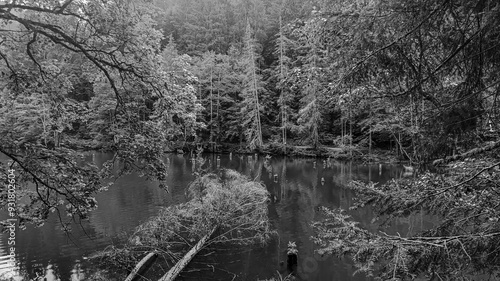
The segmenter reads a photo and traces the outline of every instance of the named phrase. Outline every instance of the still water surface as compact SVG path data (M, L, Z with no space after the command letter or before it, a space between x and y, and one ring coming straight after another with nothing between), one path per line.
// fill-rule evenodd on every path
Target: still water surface
M268 163L263 157L243 155L220 155L220 161L215 154L206 154L206 169L231 168L264 183L272 196L268 206L270 218L280 238L263 248L259 247L227 259L221 258L216 265L200 265L204 280L253 280L269 278L279 271L286 275L286 269L279 263L286 260L286 248L288 241L296 241L299 253L298 280L324 280L333 281L368 280L361 274L352 275L355 271L350 261L329 257L320 257L314 253L315 246L309 238L314 234L309 223L318 218L318 206L350 208L352 201L352 194L345 186L350 179L383 183L393 178L400 178L403 174L403 166L380 164L365 165L310 159L273 157ZM160 208L186 201L185 188L194 178L193 172L196 168L188 155L168 155L168 192L152 182L148 182L134 174L122 177L107 191L97 195L98 208L90 214L89 221L73 223L70 236L64 233L57 217L53 216L41 227L28 226L26 230L17 230L16 235L17 268L8 267L8 255L7 234L0 234L0 281L14 272L20 278L16 280L37 280L37 276L43 276L48 280L86 280L91 268L86 261L87 256L110 245L119 245L133 232L136 227L158 213ZM407 235L426 227L428 223L423 217L414 217L408 220L398 221L390 232L398 232L402 235ZM365 227L376 232L378 226L370 223L372 216L369 208L350 213ZM111 154L89 153L87 161L100 165L111 158ZM199 275L191 276L187 274L186 279L200 279ZM7 219L6 213L2 210L0 219Z

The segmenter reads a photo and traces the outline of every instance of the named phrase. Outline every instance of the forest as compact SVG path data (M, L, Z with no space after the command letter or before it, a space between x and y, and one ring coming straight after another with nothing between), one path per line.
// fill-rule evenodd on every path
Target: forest
M354 225L344 213L326 209L327 220L317 223L317 241L326 253L352 256L362 271L373 273L375 260L390 261L381 269L386 280L404 280L427 272L432 280L443 280L481 271L498 273L500 230L498 205L500 124L500 2L491 0L183 0L15 0L1 2L0 8L0 150L11 162L3 163L4 171L16 167L19 185L30 183L34 188L19 188L17 196L30 198L16 205L19 223L43 224L52 211L62 218L67 215L85 218L97 205L94 195L110 186L101 180L134 172L161 183L165 180L163 156L165 152L198 150L249 153L285 154L303 147L316 151L333 148L329 156L352 158L382 150L412 165L439 166L441 173L427 171L410 180L396 181L383 186L353 182L352 187L360 196L359 206L372 204L381 217L403 216L422 211L448 218L438 227L413 240L368 233ZM101 168L80 163L83 150L104 150L116 153L114 159ZM7 204L7 192L2 191L2 206ZM350 243L339 243L339 237L350 237ZM465 199L466 205L454 205L457 198ZM452 261L445 265L438 260L444 257Z
M454 154L494 139L498 130L498 110L496 68L498 57L496 22L496 3L480 1L463 3L432 1L404 2L351 1L171 1L81 3L70 1L63 12L52 11L54 2L13 5L12 15L7 4L1 17L6 20L2 46L3 104L1 116L7 144L20 145L28 143L77 148L112 149L116 145L144 144L152 139L165 149L202 147L211 150L232 144L230 150L247 151L272 147L275 152L283 152L283 146L328 146L349 149L383 148L391 149L407 160L418 162ZM152 136L154 130L166 134ZM130 130L139 133L131 139Z

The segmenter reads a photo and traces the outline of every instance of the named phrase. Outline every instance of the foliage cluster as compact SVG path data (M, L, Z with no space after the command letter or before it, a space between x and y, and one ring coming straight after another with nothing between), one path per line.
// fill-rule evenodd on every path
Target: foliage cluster
M0 54L0 70L3 78L0 83L0 151L11 160L11 166L17 173L18 208L17 212L22 224L27 221L42 224L50 212L57 212L61 218L68 216L85 219L88 211L96 207L94 195L108 186L103 180L137 170L141 175L162 182L165 178L165 166L162 159L163 151L173 142L191 137L201 124L195 119L201 107L195 96L193 84L196 79L186 68L187 58L171 52L160 45L163 36L152 19L158 15L148 1L133 2L124 0L108 1L37 1L7 2L0 4L1 33ZM83 161L83 156L75 151L74 139L89 141L94 148L104 144L116 152L114 159L99 168ZM6 203L7 195L2 191L1 202ZM2 162L3 172L8 170Z
M471 148L478 152L499 147L499 49L500 1L404 0L306 0L205 0L133 1L129 0L3 1L0 7L0 148L18 174L18 214L22 222L44 223L50 212L83 218L96 206L95 193L106 189L105 179L136 171L163 184L166 169L161 155L175 144L208 142L215 146L223 142L238 143L243 147L260 149L268 142L275 151L288 151L286 145L303 145L295 151L335 144L345 150L361 147L394 147L400 156L414 162L422 162L460 153ZM357 188L364 203L377 204L380 215L401 216L423 210L444 219L439 227L414 238L386 237L365 232L341 213L328 213L334 219L321 229L327 252L352 253L363 270L371 272L374 260L387 259L384 276L404 278L429 271L436 278L489 269L495 270L498 206L495 202L498 176L495 156L478 166L476 162L465 162L462 172L451 169L447 175L424 174L410 182L398 181L382 187ZM115 157L101 168L82 161L75 139L86 140L95 148L103 144L115 151ZM240 200L222 189L214 191L208 187L200 192L209 191L228 200ZM344 235L360 237L357 244L343 244L335 238ZM199 210L206 207L202 200L189 206L195 214L211 216ZM212 201L232 212L239 206ZM5 207L8 195L0 193L0 205ZM248 231L265 226L249 225ZM389 246L374 250L377 244ZM360 244L365 247L356 257Z
M409 1L356 1L330 0L323 1L263 0L241 1L183 1L171 0L161 6L169 11L160 23L166 34L172 34L178 45L180 52L203 58L193 64L201 81L197 86L199 97L205 107L200 117L208 126L198 133L204 139L210 136L210 142L239 142L254 148L254 137L245 138L245 124L237 120L251 121L254 113L244 109L250 101L247 94L257 85L261 111L261 128L264 143L271 142L306 144L314 147L323 144L350 147L393 147L404 158L417 162L448 155L473 147L498 135L498 80L494 74L498 66L497 36L493 26L498 25L499 4L495 2L474 1L461 3L431 0ZM253 64L241 63L247 54L243 50L251 41L261 58L256 66L263 76L254 85L243 82L252 80ZM248 37L248 25L252 29L253 37Z
M317 233L315 240L321 247L320 253L332 253L342 256L351 256L359 270L386 280L411 280L417 277L427 276L431 280L471 280L480 275L498 278L500 273L500 255L498 246L500 242L500 226L499 222L500 212L498 185L500 181L500 163L496 157L479 160L467 160L455 163L447 167L445 174L424 173L413 179L394 180L381 186L352 182L351 186L358 196L358 202L353 208L363 207L369 205L374 210L376 217L372 222L383 219L382 225L390 224L395 218L403 218L421 213L436 218L436 225L419 233L406 237L396 234L388 234L384 232L374 233L367 230L354 221L342 210L323 209L327 219L314 223Z
M190 201L163 209L160 213L149 221L139 226L128 243L123 248L106 251L94 257L100 263L104 259L119 268L132 268L139 259L150 251L157 251L164 261L171 265L175 264L198 240L214 229L217 229L202 248L214 249L221 246L246 247L257 244L265 244L274 233L271 229L267 211L268 192L262 184L251 181L244 176L232 170L224 170L220 175L212 174L207 174L196 179L189 187Z

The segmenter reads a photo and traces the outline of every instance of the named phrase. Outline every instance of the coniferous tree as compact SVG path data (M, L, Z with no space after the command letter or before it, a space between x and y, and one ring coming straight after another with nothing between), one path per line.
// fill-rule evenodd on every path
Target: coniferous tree
M242 66L244 67L243 86L241 93L242 100L241 105L241 119L248 147L252 149L263 146L261 118L261 113L262 107L259 101L259 95L264 92L263 82L258 64L259 56L257 50L257 44L252 34L252 29L248 21L244 39L244 49L242 61Z
M298 59L302 64L301 68L303 72L301 84L303 98L301 100L302 105L299 111L298 125L299 130L302 134L307 142L315 148L319 147L319 129L322 119L322 115L320 111L321 93L323 90L322 79L324 75L323 63L324 59L321 43L321 38L320 27L323 22L322 18L315 15L315 11L313 11L313 15L311 19L306 22L304 27L301 31L300 37L300 41L306 49L306 53Z
M214 134L214 107L215 101L214 97L216 76L215 72L216 64L215 58L216 54L209 50L196 60L194 64L193 71L197 78L198 95L205 108L205 110L200 119L206 125L208 132L208 137L204 132L200 136L204 139L208 139L209 142L213 142Z
M279 119L280 121L281 136L283 145L287 143L287 135L288 131L291 126L289 125L291 112L291 103L293 99L293 93L289 86L289 75L291 62L291 58L287 55L287 51L291 48L293 48L293 42L285 35L282 12L284 8L282 5L280 12L279 19L279 29L275 53L278 61L274 69L278 74L276 85L277 90L279 90L279 94L278 103L280 111Z

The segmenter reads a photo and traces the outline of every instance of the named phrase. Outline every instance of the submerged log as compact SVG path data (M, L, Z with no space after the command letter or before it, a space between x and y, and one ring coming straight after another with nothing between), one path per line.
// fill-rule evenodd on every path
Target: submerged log
M186 255L173 266L164 276L159 279L159 281L172 281L176 279L179 274L189 263L194 257L204 246L204 245L210 238L217 229L219 227L215 226L209 233L202 237L196 245L190 249Z

